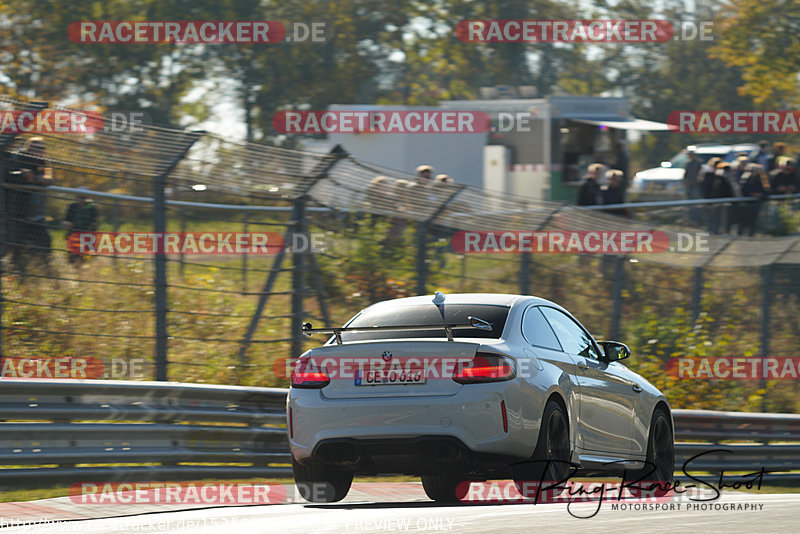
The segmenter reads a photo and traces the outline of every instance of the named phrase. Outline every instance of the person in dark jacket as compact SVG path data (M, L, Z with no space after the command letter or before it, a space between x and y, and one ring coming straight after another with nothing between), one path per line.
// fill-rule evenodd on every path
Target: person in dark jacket
M11 186L6 192L7 237L12 263L19 272L26 273L29 261L32 257L40 260L49 272L50 266L51 240L46 213L46 192L42 189L15 188L12 186L48 186L52 181L52 171L46 162L44 140L40 137L32 137L27 140L21 152L13 154L7 153L5 182Z
M769 184L764 168L760 165L751 163L741 177L740 187L743 196L756 198L757 202L749 202L742 205L740 211L740 217L738 227L738 235L743 235L746 230L749 236L753 236L755 232L758 222L758 218L763 202L768 196L767 192Z
M775 174L772 184L772 190L777 194L792 194L798 192L799 187L798 186L797 163L793 160L786 160L782 166L779 172Z
M78 238L72 234L96 230L97 224L97 209L95 204L87 194L81 192L75 202L69 205L63 224L67 231L67 241L68 245ZM79 253L68 246L69 252L69 262L73 264L84 260L86 256Z
M588 173L584 182L578 191L577 206L590 206L602 203L602 197L599 183L603 166L601 163L596 163L589 166Z
M601 192L604 205L621 204L625 202L624 196L623 179L623 174L621 170L613 169L606 172L606 177L607 185L601 188ZM629 215L626 209L622 209L606 210L605 213L619 216L628 217Z
M707 172L704 178L703 186L705 198L710 199L727 198L736 196L735 190L731 183L730 170L730 163L723 161L716 161L713 172ZM732 222L730 210L720 204L713 204L709 206L709 231L717 235L720 231L723 220L727 214L727 230L729 230Z
M765 169L768 174L772 171L779 168L779 159L783 157L785 153L786 148L786 144L781 142L776 142L773 146L773 154L769 155L767 159L767 168Z

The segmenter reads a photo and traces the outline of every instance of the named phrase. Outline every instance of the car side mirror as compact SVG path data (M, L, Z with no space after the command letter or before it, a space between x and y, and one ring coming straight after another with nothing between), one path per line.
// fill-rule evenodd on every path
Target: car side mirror
M612 362L622 360L631 356L631 352L628 346L622 343L614 341L603 341L598 343L602 348L605 354L605 361Z

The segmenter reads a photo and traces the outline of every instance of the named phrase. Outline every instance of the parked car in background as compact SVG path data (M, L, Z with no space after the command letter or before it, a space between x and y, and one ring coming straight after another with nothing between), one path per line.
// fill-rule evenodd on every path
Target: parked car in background
M758 150L758 145L753 143L731 144L717 144L709 143L688 146L675 155L668 161L662 162L660 167L643 170L635 174L628 190L628 201L634 202L638 201L677 200L686 198L686 194L683 179L686 165L689 160L688 152L693 150L700 161L704 163L715 156L729 163L743 153L749 156Z

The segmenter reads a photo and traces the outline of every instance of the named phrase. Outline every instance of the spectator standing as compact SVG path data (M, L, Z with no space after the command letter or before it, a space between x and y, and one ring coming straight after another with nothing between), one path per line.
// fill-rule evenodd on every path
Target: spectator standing
M695 151L688 151L689 160L686 165L683 181L686 192L687 198L692 199L701 198L702 194L699 179L702 163L696 155Z
M606 205L619 204L625 203L623 183L623 174L621 170L613 169L606 172L605 176L608 185L601 187L602 203ZM614 215L628 217L629 213L625 208L620 209L608 210L604 212Z
M98 215L96 206L92 200L86 193L82 192L78 196L75 202L71 203L68 208L63 224L67 231L67 241L68 245L74 242L80 232L94 231L97 226L97 219ZM83 261L86 256L76 252L73 246L68 246L69 252L69 262L72 264Z
M714 170L706 173L703 184L704 196L708 199L726 198L735 196L734 191L728 175L730 167L728 162L720 161L718 157L708 161L714 164ZM721 204L711 204L708 209L708 213L709 231L715 234L720 233L723 218L727 212ZM729 226L731 221L729 217Z
M589 166L587 176L578 191L577 206L590 206L602 203L602 197L599 183L603 166L601 163L595 163Z
M31 255L41 260L49 271L51 241L46 214L46 194L45 190L9 189L6 195L6 212L8 216L8 240L12 262L17 270L25 272ZM30 137L19 154L7 155L6 183L25 186L48 186L52 181L52 171L45 160L45 145L42 137Z
M770 155L768 151L769 143L764 140L758 142L759 147L750 158L750 161L761 166L763 170L767 170Z
M773 146L773 153L767 158L767 162L766 171L768 174L772 171L778 169L780 164L779 159L784 155L786 148L785 143L780 142L776 142Z
M797 192L800 188L798 186L797 165L794 160L789 159L785 161L780 170L774 177L771 188L774 193L781 194L792 194Z
M759 214L764 200L767 198L768 183L766 174L763 167L759 164L751 163L743 174L740 183L741 189L743 196L748 197L756 198L758 201L745 203L741 206L739 223L737 231L738 235L743 235L746 230L749 236L753 236L757 227Z
M687 199L693 200L703 198L703 194L701 184L701 180L703 176L703 164L696 155L695 151L691 150L688 153L689 160L686 164L683 181ZM698 206L689 206L689 219L694 223L699 225L702 224L703 215L702 208Z
M433 167L429 165L420 165L415 169L416 175L416 182L421 185L430 183L433 176Z

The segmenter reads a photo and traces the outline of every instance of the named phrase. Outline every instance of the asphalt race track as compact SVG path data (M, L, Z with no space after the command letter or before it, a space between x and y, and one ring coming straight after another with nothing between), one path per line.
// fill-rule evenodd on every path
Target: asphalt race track
M800 494L771 494L726 492L717 500L705 503L672 502L674 509L644 510L632 503L627 510L615 509L606 501L597 511L597 503L581 503L567 508L567 504L465 504L450 506L436 504L428 500L419 488L406 488L401 496L387 494L376 485L371 499L363 499L372 489L369 484L360 484L361 489L339 504L310 504L302 502L274 505L217 507L144 513L130 508L116 511L112 517L0 528L2 534L57 532L103 533L192 532L211 534L258 533L291 533L430 532L509 533L537 531L595 533L622 532L668 532L683 531L708 533L771 532L797 532ZM593 516L580 519L573 516Z

